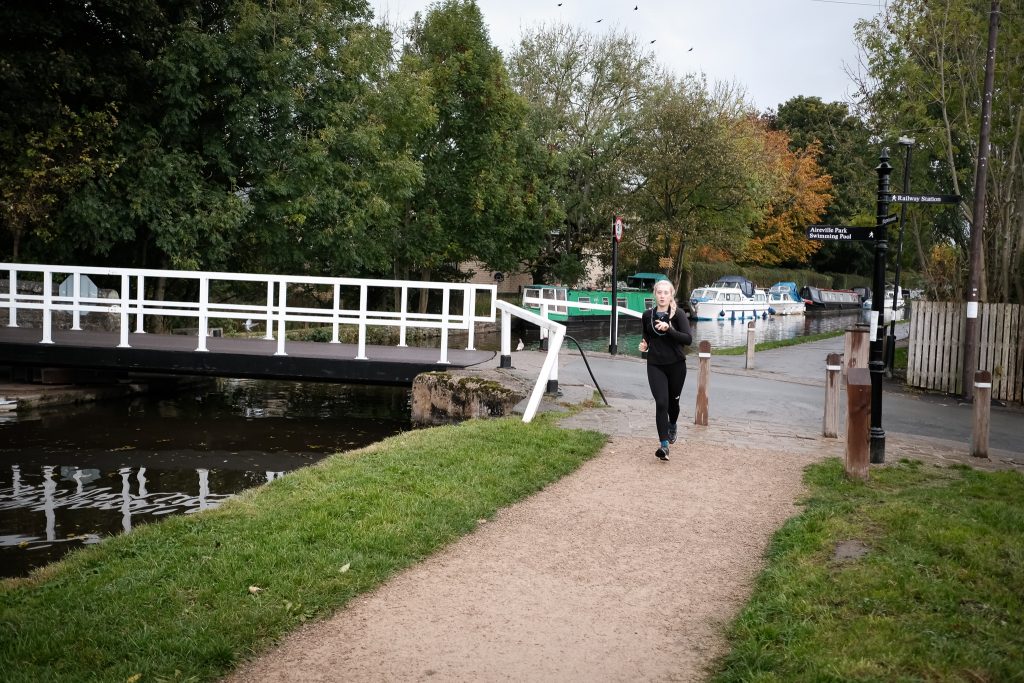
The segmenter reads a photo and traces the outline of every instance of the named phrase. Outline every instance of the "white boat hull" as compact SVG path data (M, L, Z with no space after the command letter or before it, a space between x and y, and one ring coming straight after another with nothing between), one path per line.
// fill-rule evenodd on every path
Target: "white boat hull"
M806 306L803 302L787 301L782 301L774 302L770 301L769 305L774 311L776 315L803 315L806 311Z
M752 320L768 316L768 304L764 302L727 302L703 301L695 304L693 317L697 320L739 321L746 320Z

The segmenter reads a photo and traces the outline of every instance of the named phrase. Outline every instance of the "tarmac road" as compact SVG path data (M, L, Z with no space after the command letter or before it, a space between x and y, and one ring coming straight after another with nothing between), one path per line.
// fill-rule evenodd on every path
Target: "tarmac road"
M830 353L842 353L844 340L837 338L757 352L753 371L744 369L745 358L741 356L712 356L709 386L709 419L769 423L777 428L789 423L803 431L820 427L823 416L825 372L825 358ZM882 403L882 427L888 433L926 436L971 445L974 406L947 395L911 392L898 382L885 381ZM643 359L588 352L587 357L598 384L612 405L617 397L629 399L650 399ZM1024 463L1024 411L1020 407L992 405L989 445L1019 463ZM559 377L560 386L584 388L594 384L578 351L574 348L562 350ZM695 403L699 362L694 354L688 357L688 375L681 400L684 415L692 419ZM845 414L845 389L842 395L841 416Z

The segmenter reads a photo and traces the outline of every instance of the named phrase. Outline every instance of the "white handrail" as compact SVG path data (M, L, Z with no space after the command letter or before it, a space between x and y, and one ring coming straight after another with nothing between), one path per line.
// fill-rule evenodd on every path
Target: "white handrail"
M544 331L550 333L550 337L547 354L523 415L523 422L528 423L535 416L549 379L557 378L557 359L566 330L565 326L510 303L498 300L494 303L502 313L501 338L502 356L509 356L511 347L511 317L514 316L537 325Z
M75 328L82 313L120 314L120 347L129 347L130 316L135 315L136 333L141 332L145 316L185 317L196 319L200 333L196 351L207 352L205 334L214 319L262 319L266 325L266 339L274 340L273 326L277 322L277 342L275 355L285 355L285 326L291 322L313 322L333 326L335 333L339 324L355 325L358 329L357 359L366 359L366 331L369 326L398 327L401 335L400 345L404 345L406 328L432 328L441 330L440 364L447 364L447 339L450 331L467 331L468 349L473 349L475 323L496 321L497 285L313 276L294 276L284 275L36 264L0 263L0 272L7 271L10 285L7 293L0 292L0 308L8 307L10 327L17 327L18 309L42 311L43 343L52 343L52 314L61 311L71 312ZM197 281L198 297L188 300L147 300L144 289L147 277ZM211 300L211 291L216 283L267 283L266 303L230 303ZM334 298L329 308L314 308L288 305L288 289L293 286L323 286L333 290ZM121 290L117 299L81 296L78 282L85 275L120 277ZM412 290L440 291L443 304L441 313L409 312L408 298ZM394 309L369 309L368 292L373 288L400 291L400 300ZM18 282L26 282L25 274L42 276L43 294L18 293ZM69 296L54 295L54 278L57 274L74 277L74 293ZM342 309L339 292L347 288L359 301L358 309ZM490 295L491 305L488 313L477 315L475 308L480 294ZM461 295L461 312L449 311L453 295ZM133 279L136 287L135 295L130 291Z

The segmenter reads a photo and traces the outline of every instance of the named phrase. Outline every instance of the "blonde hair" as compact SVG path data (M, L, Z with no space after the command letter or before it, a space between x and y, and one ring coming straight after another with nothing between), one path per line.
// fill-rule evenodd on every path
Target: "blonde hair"
M674 318L677 310L677 303L675 297L676 293L676 289L670 280L660 280L653 285L652 292L656 297L656 292L659 286L664 285L668 287L670 296L669 310L670 318ZM657 308L657 304L655 301L655 309Z

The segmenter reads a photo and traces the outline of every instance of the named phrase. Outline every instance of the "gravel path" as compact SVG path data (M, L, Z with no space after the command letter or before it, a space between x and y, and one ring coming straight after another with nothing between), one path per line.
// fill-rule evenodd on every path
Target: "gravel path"
M592 410L568 423L598 421L614 435L603 451L581 469L530 498L504 510L473 533L353 603L333 617L295 632L276 648L237 671L228 681L478 681L523 680L538 681L703 680L712 661L724 652L723 627L736 615L750 593L772 533L798 511L802 469L825 449L834 455L837 442L810 438L771 443L777 450L763 449L763 438L735 430L689 427L666 464L654 458L652 440L614 434L636 420L636 407L616 411ZM734 445L746 435L750 447Z

